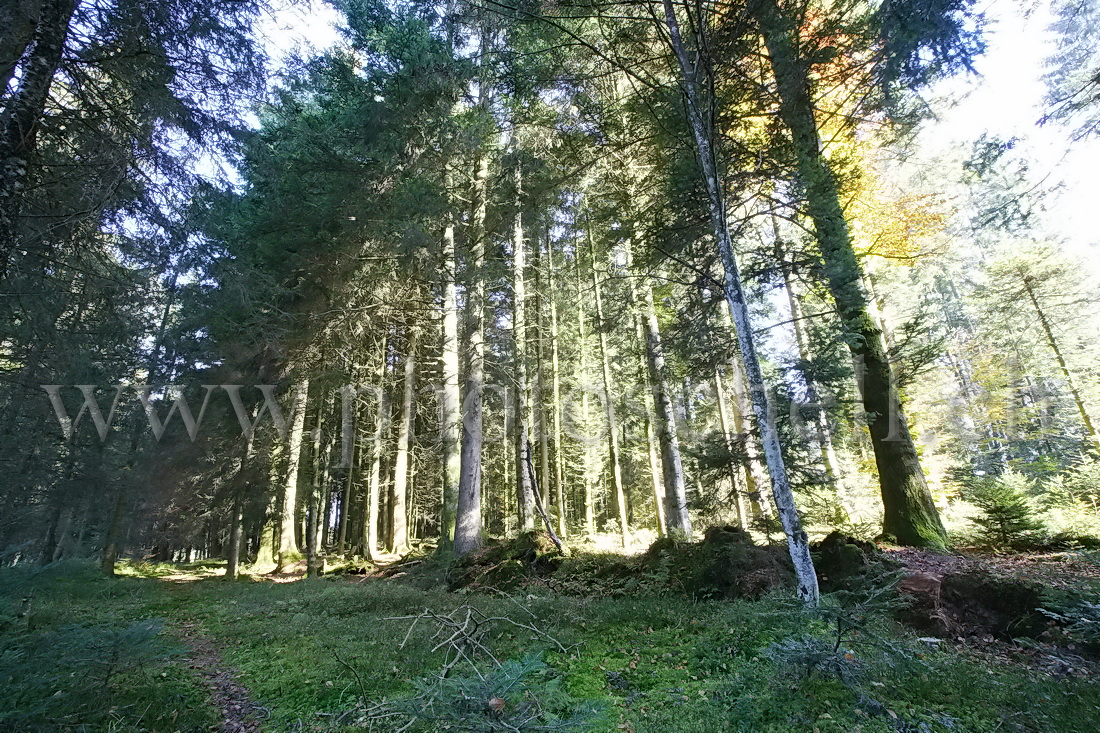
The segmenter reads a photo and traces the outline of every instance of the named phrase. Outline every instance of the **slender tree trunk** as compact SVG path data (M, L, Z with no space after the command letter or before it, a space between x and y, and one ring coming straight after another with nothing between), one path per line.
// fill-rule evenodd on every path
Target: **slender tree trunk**
M767 473L762 459L763 451L760 441L750 391L746 383L744 363L739 348L733 350L728 364L732 380L730 401L725 404L732 408L730 416L733 434L743 439L746 459L743 468L745 493L754 516L765 520L772 515L763 492L768 483ZM719 318L725 329L737 339L737 330L733 323L728 302L719 311Z
M30 161L35 151L37 134L55 74L60 64L72 16L78 0L44 0L32 44L26 51L17 90L6 100L0 120L3 126L0 132L0 281L5 279L17 246L15 222L20 210L20 199L25 186Z
M551 366L552 390L552 406L555 484L558 534L564 539L567 535L567 511L563 475L563 458L561 418L562 409L560 384L559 333L556 299L553 241L548 239L547 247L548 267L548 294L550 318Z
M115 567L119 552L119 547L122 537L128 503L126 487L120 484L116 491L110 522L108 526L106 537L100 560L100 569L106 575L115 576Z
M830 483L837 485L841 477L837 465L837 460L832 439L832 433L824 407L820 403L820 388L813 376L803 369L807 400L814 412L814 429L826 477ZM812 356L803 320L804 316L800 301L794 287L792 274L786 263L782 262L781 266L800 362L806 366L811 362ZM782 254L777 252L777 259Z
M639 372L644 382L644 396L647 454L655 505L655 512L658 535L663 537L668 535L665 512L665 496L660 458L658 454L658 442L655 424L657 420L653 386L646 356L646 339L641 312L636 310L635 317L635 326L638 345Z
M410 327L407 337L408 341L404 367L404 387L402 403L401 422L399 426L395 459L393 501L392 511L393 519L392 551L403 555L408 549L409 539L407 521L408 474L410 449L415 417L416 351L416 334L414 328Z
M620 522L621 541L624 547L629 543L629 532L627 507L622 475L619 436L619 429L615 407L614 386L610 369L610 359L601 292L596 265L597 260L594 240L589 223L587 234L591 258L591 271L595 302L598 337L605 399L604 403L608 432L608 447L612 473L613 489Z
M1054 354L1065 379L1068 388L1077 408L1087 435L1098 448L1100 448L1100 435L1095 427L1082 396L1077 387L1072 373L1068 366L1046 313L1041 306L1033 287L1030 277L1024 273L1019 272L1025 291L1038 317L1048 345Z
M441 461L443 470L442 483L442 502L441 536L443 545L449 545L454 539L456 510L461 468L461 454L460 449L462 416L460 406L459 345L455 237L453 212L447 211L443 239L442 253L443 291L443 310L441 366L443 382L440 398Z
M367 497L365 503L364 554L369 561L377 559L379 552L380 512L382 497L382 464L386 430L389 418L389 402L386 384L388 345L384 339L381 345L379 366L377 371L376 402L377 413L373 432L371 461L367 486Z
M293 417L287 447L288 453L282 505L280 515L281 526L277 565L277 571L282 572L302 557L296 539L296 517L300 459L305 422L309 384L308 378L299 385L293 408Z
M71 524L74 516L79 510L69 506L64 509L60 521L59 526L56 532L57 540L53 554L50 561L55 562L61 559L69 553L71 540L70 539Z
M546 261L543 257L541 244L536 246L535 253L535 372L536 376L535 399L539 437L539 476L537 486L541 486L542 495L547 497L543 502L543 508L549 506L552 499L550 479L550 421L547 415L546 386L546 333L543 332L544 294L546 287L543 282L543 272L546 268ZM547 225L544 235L548 251L551 247L550 236L550 226Z
M870 433L879 475L884 508L884 534L905 545L943 547L947 537L925 480L902 407L880 327L868 311L868 299L861 286L861 269L851 242L835 176L823 154L812 102L806 61L800 57L797 42L798 32L793 21L785 15L776 0L755 0L751 6L764 39L777 86L780 117L792 136L798 173L824 261L828 285L848 336L848 343L861 378L863 404L870 417Z
M244 500L242 495L243 487L238 486L231 510L231 524L225 577L229 579L236 579L238 574L243 527L243 512ZM238 471L238 480L252 457L253 437L248 439L245 453Z
M641 284L643 316L646 334L646 355L651 379L655 389L656 425L662 459L666 506L665 514L668 530L672 532L678 531L690 538L692 529L687 505L685 481L676 427L674 410L668 385L668 380L663 347L650 283L645 278Z
M525 283L526 251L521 209L521 174L518 167L515 174L516 190L516 207L513 224L513 320L514 364L516 387L514 402L514 455L516 467L516 485L519 525L521 533L535 528L536 517L531 477L525 469L531 411L527 373L527 345L526 296Z
M357 391L353 385L344 386L341 403L342 407L341 431L344 454L342 461L346 471L344 476L337 519L337 531L336 553L343 556L348 538L348 524L351 516L349 503L351 499L355 473L357 447L356 432L358 398Z
M581 408L580 412L582 460L581 465L585 530L586 536L592 537L595 532L594 500L592 480L592 470L591 449L588 432L589 412L589 402L587 384L588 369L587 358L587 338L586 317L584 305L585 301L581 286L581 253L578 246L575 251L575 258L577 281L577 309L579 344L578 376L576 381L581 387Z
M231 511L231 524L228 545L227 562L225 574L226 578L232 580L238 578L238 571L242 538L243 511L241 498L237 497L234 502Z
M462 408L461 462L453 554L458 557L479 548L482 542L481 495L481 457L483 437L483 399L485 356L484 327L486 296L484 269L486 246L485 226L489 159L487 150L481 150L478 155L472 189L472 207L468 236L470 251L468 262L468 277L466 311L468 327L466 392ZM479 106L484 116L489 119L489 81L483 73L479 81ZM483 56L489 53L489 32L483 23L480 46Z
M730 457L728 464L729 476L737 514L739 526L744 529L749 528L743 498L741 494L739 477L736 466L732 459L734 452L734 444L729 415L726 392L719 368L715 366L714 379L721 430L725 447Z
M806 536L802 528L783 460L777 433L756 351L749 315L732 246L726 213L725 198L707 121L714 118L705 113L700 92L701 80L684 44L672 0L664 0L665 17L671 43L682 73L682 91L685 97L688 119L693 133L700 170L708 194L712 227L725 273L725 294L737 331L739 344L752 392L753 407L761 430L766 461L771 474L773 494L785 532L798 583L798 596L808 604L816 606L819 601L819 591Z
M304 537L306 549L306 577L319 577L323 572L323 559L321 555L322 548L320 540L322 508L325 504L324 489L327 474L326 459L327 447L323 447L324 437L323 433L326 405L326 400L318 399L316 423L312 435L312 478L309 492L306 499L306 507L304 527Z

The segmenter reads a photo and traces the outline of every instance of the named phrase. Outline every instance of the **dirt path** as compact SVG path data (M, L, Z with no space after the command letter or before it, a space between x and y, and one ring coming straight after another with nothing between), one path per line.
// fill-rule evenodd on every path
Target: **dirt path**
M224 733L258 733L261 729L258 721L266 711L252 700L246 688L236 681L234 673L225 666L214 643L193 622L183 622L176 627L176 631L188 649L187 659L190 667L199 673L210 691L212 701L220 712L222 719L222 729Z

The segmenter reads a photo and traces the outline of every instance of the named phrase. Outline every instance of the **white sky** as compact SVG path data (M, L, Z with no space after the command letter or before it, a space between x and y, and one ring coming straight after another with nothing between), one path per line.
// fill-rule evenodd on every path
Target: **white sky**
M1048 183L1064 182L1064 189L1052 203L1047 223L1051 234L1065 236L1070 250L1096 258L1100 251L1100 229L1096 224L1096 208L1100 200L1100 139L1072 143L1068 129L1052 123L1040 127L1038 123L1044 113L1046 59L1054 52L1055 35L1048 29L1052 21L1048 2L1041 2L1026 19L1020 0L988 0L980 6L990 21L987 31L988 51L975 62L979 77L955 78L944 83L933 92L959 100L955 107L940 112L940 121L922 132L921 143L931 153L975 140L985 131L1003 138L1020 137L1017 150L1034 161L1032 170L1037 180L1049 176Z
M265 16L258 33L267 41L266 49L271 59L272 68L277 71L288 57L294 54L307 55L309 50L322 50L335 44L340 38L337 28L342 19L340 13L323 0L283 0L276 2L276 12Z

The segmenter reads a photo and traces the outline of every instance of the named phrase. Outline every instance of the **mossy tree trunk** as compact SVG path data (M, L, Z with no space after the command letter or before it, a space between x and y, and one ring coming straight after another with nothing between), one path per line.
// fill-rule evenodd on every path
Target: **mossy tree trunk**
M835 302L857 370L879 477L884 511L883 533L904 545L938 547L945 546L946 535L921 468L914 442L902 411L900 398L880 326L869 312L868 299L861 286L862 270L853 248L842 206L837 180L823 152L815 117L807 61L798 54L798 29L776 0L755 0L750 6L765 42L776 83L780 118L792 136L798 176L805 195L808 214L813 222L824 263L828 287Z

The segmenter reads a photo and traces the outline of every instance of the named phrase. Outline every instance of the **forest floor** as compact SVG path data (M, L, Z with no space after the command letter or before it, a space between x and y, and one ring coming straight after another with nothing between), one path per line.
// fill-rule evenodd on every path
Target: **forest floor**
M341 575L285 583L250 575L228 583L215 562L178 566L125 565L122 578L104 579L90 565L63 562L42 570L0 570L0 730L21 731L418 731L725 731L1095 731L1100 729L1100 683L1094 657L1061 637L1020 639L980 632L938 639L900 624L887 609L857 594L833 594L823 615L807 615L782 590L751 599L698 600L608 572L609 560L578 554L565 570L587 573L585 594L564 570L554 582L519 582L506 592L484 586L445 589L450 566L432 556L389 570L389 577ZM902 550L895 554L914 570L1022 574L1096 597L1100 584L1094 566L1073 555L948 556Z

